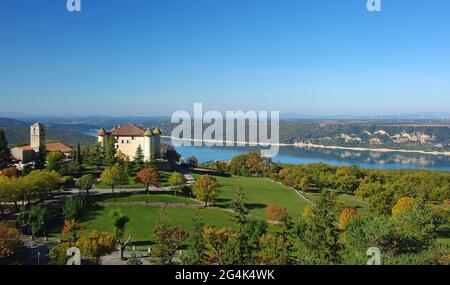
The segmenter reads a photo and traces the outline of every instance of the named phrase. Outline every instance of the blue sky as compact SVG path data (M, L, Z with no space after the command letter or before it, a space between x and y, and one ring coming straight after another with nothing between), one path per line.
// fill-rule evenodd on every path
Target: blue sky
M202 102L207 110L277 110L290 113L335 115L350 114L384 115L450 111L450 0L382 0L382 13L368 13L365 0L83 0L81 13L68 13L65 0L1 0L0 7L0 112L15 112L27 114L130 115L168 115L177 110L192 110L194 102Z

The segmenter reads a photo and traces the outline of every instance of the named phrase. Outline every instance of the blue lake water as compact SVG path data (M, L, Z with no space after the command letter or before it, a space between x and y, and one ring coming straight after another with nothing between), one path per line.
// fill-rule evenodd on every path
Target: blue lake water
M304 164L321 162L335 166L344 165L357 165L364 168L379 169L395 168L402 169L414 169L445 170L450 171L450 156L413 153L360 151L313 148L280 147L279 155L271 159L276 162L295 164ZM204 162L218 160L228 160L237 155L246 153L250 151L259 151L261 147L240 147L236 146L232 147L211 147L203 146L199 147L189 146L174 147L184 158L195 156L200 162ZM163 141L170 144L170 140L164 139Z

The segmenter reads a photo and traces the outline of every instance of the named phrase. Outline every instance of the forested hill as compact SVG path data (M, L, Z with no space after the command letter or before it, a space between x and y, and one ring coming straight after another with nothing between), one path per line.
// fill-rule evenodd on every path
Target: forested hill
M314 122L284 121L280 123L280 140L285 143L304 142L327 145L335 145L357 147L369 147L374 148L379 147L402 148L427 150L448 151L450 148L450 124L443 124L412 122L392 123L384 121L385 122Z
M77 132L66 130L61 129L47 128L47 141L57 141L65 143L75 147L78 142L83 146L94 144L96 141L95 137L90 136ZM14 146L26 144L29 144L29 140L30 128L28 124L24 125L19 124L3 125L3 120L0 124L0 129L4 129L9 146Z

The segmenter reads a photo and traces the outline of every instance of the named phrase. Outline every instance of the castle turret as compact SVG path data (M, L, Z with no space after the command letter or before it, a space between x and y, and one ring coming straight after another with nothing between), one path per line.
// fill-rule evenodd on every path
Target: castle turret
M151 138L153 134L148 128L144 134L144 147L143 145L144 159L146 161L150 161L151 157Z
M36 152L38 152L40 147L41 147L45 150L46 135L45 128L42 124L38 123L34 123L30 128L30 145L32 149Z
M152 154L153 154L155 147L156 149L157 158L161 158L161 141L160 137L161 133L160 129L157 127L152 131L153 135L151 138L152 150Z
M108 135L104 128L101 128L98 132L97 134L98 138L98 142L100 145L104 147L105 146L106 138L107 140L107 135Z

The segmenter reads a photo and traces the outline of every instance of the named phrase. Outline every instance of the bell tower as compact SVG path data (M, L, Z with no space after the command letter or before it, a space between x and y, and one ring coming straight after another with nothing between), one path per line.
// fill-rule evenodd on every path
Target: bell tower
M34 123L30 128L30 145L35 152L38 152L40 147L46 148L45 147L46 137L45 128L42 124L38 123Z

